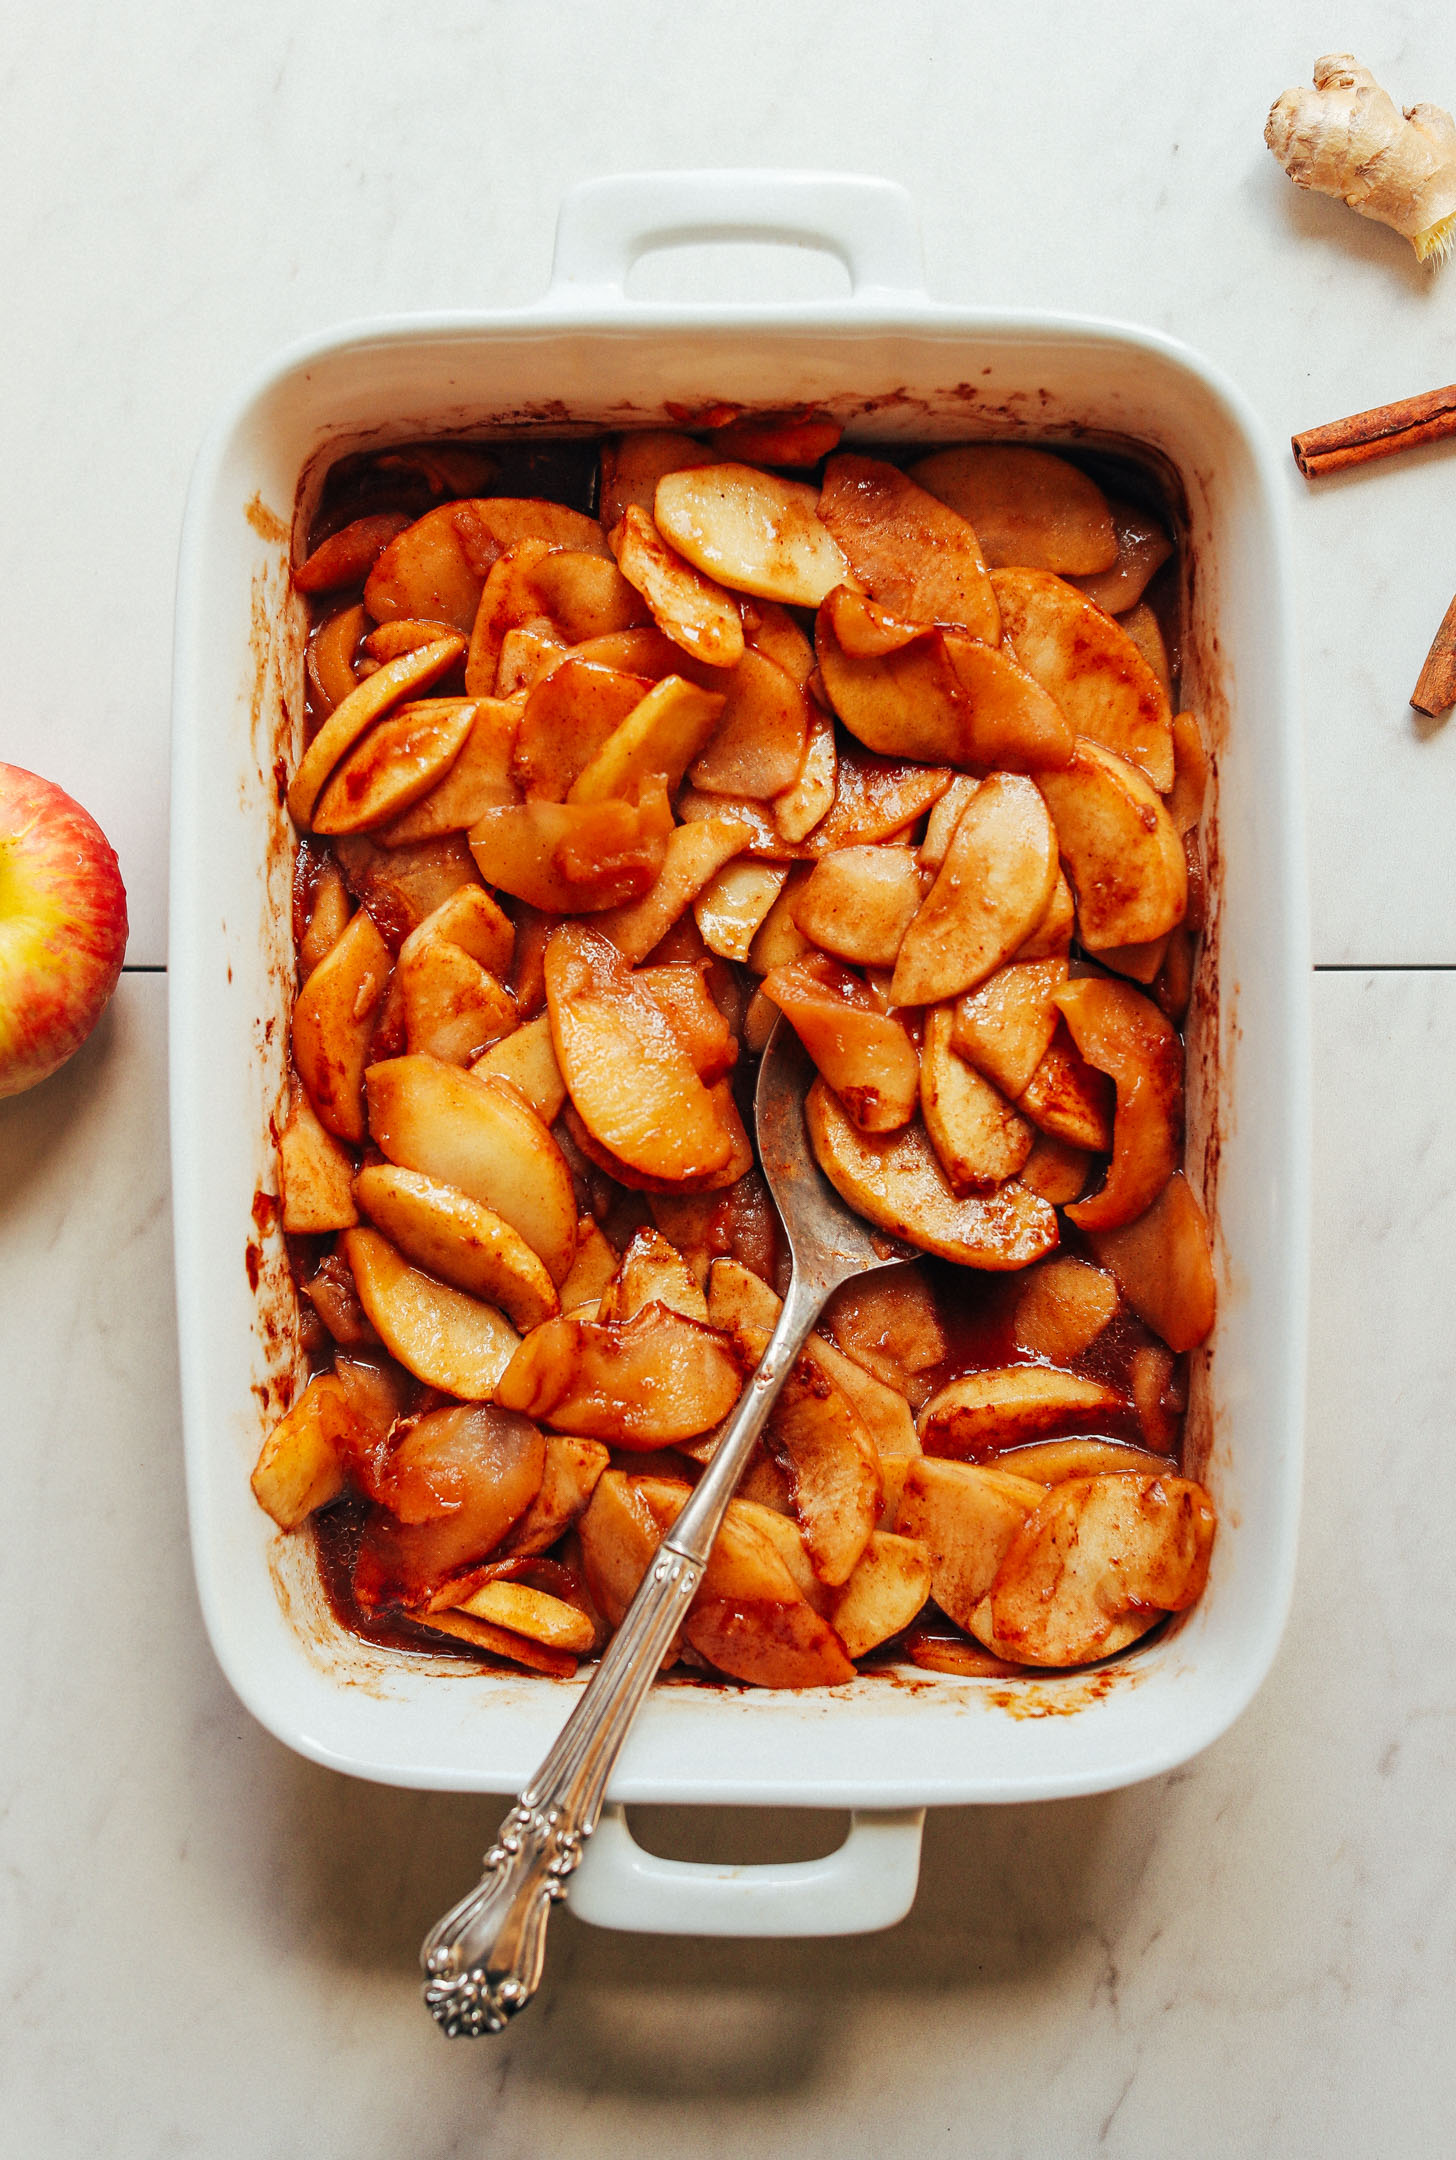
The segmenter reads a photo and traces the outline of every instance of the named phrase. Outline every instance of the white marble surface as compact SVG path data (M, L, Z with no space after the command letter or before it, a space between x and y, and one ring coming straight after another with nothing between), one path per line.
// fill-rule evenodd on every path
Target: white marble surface
M1232 1735L1177 1777L1106 1800L931 1818L918 1906L902 1928L858 1942L734 1946L607 1936L563 1920L544 2000L502 2045L447 2049L418 2007L412 1965L420 1932L469 1875L490 1823L478 1802L374 1790L305 1766L268 1740L229 1696L202 1639L186 1551L166 1207L164 977L133 972L93 1044L53 1083L0 1109L0 1304L11 1652L0 1691L4 2145L61 2159L337 2155L893 2154L1322 2156L1450 2149L1456 1695L1451 1599L1449 1212L1456 1188L1447 1078L1456 1050L1455 730L1417 730L1404 701L1456 579L1455 444L1312 491L1288 468L1300 569L1317 961L1317 1055L1315 1286L1307 1523L1295 1615L1275 1675ZM593 5L516 0L219 8L16 0L0 59L3 332L0 755L50 773L92 806L117 839L133 900L133 968L164 962L167 707L172 568L187 471L208 416L240 377L287 339L366 310L528 301L546 281L556 198L574 178L643 166L767 163L881 171L916 194L936 295L1118 314L1176 332L1226 366L1276 435L1452 377L1456 268L1428 277L1393 238L1283 183L1259 140L1267 103L1330 43L1351 42L1401 97L1456 102L1448 13L1429 0L1347 10L1196 0L1177 10L801 0ZM833 271L754 257L646 264L641 290L834 290ZM713 1821L690 1834L755 1851L826 1827Z

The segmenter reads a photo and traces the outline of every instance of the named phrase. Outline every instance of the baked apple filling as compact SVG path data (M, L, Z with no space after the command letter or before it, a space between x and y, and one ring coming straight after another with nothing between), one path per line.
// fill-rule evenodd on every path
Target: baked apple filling
M266 1439L252 1485L283 1531L311 1523L335 1609L365 1635L563 1676L605 1643L714 1445L775 1325L786 1262L748 1116L754 1061L781 1015L814 1064L804 1117L822 1171L851 1207L924 1257L837 1293L781 1397L669 1660L683 1672L790 1689L848 1682L866 1657L974 1674L1084 1665L1123 1649L1202 1592L1216 1524L1208 1492L1178 1469L1189 1356L1214 1324L1214 1275L1203 1209L1183 1169L1183 1041L1205 890L1197 837L1208 766L1196 718L1171 705L1172 542L1157 516L1061 454L985 444L908 456L839 451L832 422L770 414L691 434L644 430L595 445L402 447L335 466L296 583L311 601L306 739L286 795L297 833L292 1074L278 1173L312 1376Z

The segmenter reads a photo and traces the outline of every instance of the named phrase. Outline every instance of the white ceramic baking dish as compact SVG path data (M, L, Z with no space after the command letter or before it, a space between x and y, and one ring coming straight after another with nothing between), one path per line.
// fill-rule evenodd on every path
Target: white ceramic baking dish
M1214 1212L1222 1280L1219 1327L1196 1367L1191 1432L1221 1522L1207 1594L1184 1622L1105 1671L1008 1684L914 1673L806 1695L675 1686L657 1689L622 1758L612 1800L839 1806L856 1811L848 1844L828 1861L773 1871L696 1869L643 1855L612 1808L572 1891L577 1912L619 1926L758 1933L855 1931L897 1919L914 1895L921 1810L928 1804L1033 1800L1114 1788L1169 1770L1217 1738L1253 1696L1274 1655L1290 1595L1299 1489L1307 1220L1307 961L1301 800L1282 489L1260 430L1239 394L1191 352L1155 334L1102 322L932 303L919 285L916 223L904 192L880 181L802 174L649 175L587 184L565 198L549 294L533 309L361 323L284 355L222 417L199 456L183 533L177 618L171 936L172 1119L178 1295L191 1528L205 1622L225 1674L254 1715L292 1748L335 1769L397 1785L513 1793L534 1769L575 1698L575 1686L394 1655L340 1632L320 1591L306 1538L280 1538L252 1498L247 1477L295 1356L296 1307L266 1196L277 1190L270 1126L283 1085L292 960L287 902L292 850L278 783L301 713L303 619L286 568L332 458L386 440L533 429L577 433L661 421L667 403L828 407L857 441L950 441L988 436L1142 449L1163 476L1180 518L1187 576L1183 700L1205 714L1216 748L1216 794L1208 831L1217 905L1190 1042L1191 1168ZM708 239L772 239L830 249L849 269L849 300L752 307L639 305L624 292L631 264L649 247Z

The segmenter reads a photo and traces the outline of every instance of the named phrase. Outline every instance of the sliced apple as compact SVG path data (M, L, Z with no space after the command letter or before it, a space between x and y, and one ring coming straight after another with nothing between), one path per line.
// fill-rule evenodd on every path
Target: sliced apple
M1020 1182L1056 1207L1077 1199L1085 1188L1093 1158L1090 1153L1048 1133L1038 1131L1032 1150L1019 1174Z
M526 697L511 757L511 775L528 797L560 802L566 800L573 782L591 763L624 720L639 704L650 685L645 677L601 666L569 653L531 688Z
M1032 1442L999 1455L996 1467L1027 1478L1048 1488L1067 1479L1112 1473L1161 1475L1169 1466L1158 1454L1125 1442L1082 1436Z
M1117 616L1119 625L1147 663L1166 697L1172 698L1172 670L1167 647L1157 615L1147 603L1141 602Z
M1054 1248L1059 1240L1056 1217L1049 1205L1010 1180L990 1196L955 1196L921 1123L887 1136L861 1132L822 1077L815 1080L806 1103L806 1119L817 1160L832 1184L855 1211L916 1247L972 1267L995 1271L1021 1268Z
M502 699L523 698L566 657L570 649L559 640L549 624L542 617L536 623L512 627L503 635L495 678L495 695Z
M811 725L812 703L799 683L773 659L749 646L728 681L726 702L711 736L691 767L694 787L709 794L741 795L760 800L776 797L795 784L802 768Z
M560 1310L556 1288L538 1255L504 1219L457 1189L422 1174L385 1163L366 1166L355 1180L355 1197L372 1222L414 1264L475 1297L504 1310L518 1329L528 1329Z
M929 1555L932 1594L943 1610L963 1628L990 1589L1008 1547L1045 1496L1041 1485L1004 1471L922 1456L908 1464L896 1518L898 1535L920 1542Z
M549 914L599 913L633 901L651 890L664 866L672 819L661 784L644 792L636 805L621 801L558 803L537 800L487 811L470 832L470 846L486 882Z
M1137 766L1158 791L1172 787L1174 769L1168 697L1142 655L1118 624L1088 597L1049 571L1005 568L992 574L1006 634L1023 666L1049 692L1078 736L1091 738Z
M999 969L974 992L956 1004L952 1040L955 1050L1013 1101L1024 1092L1051 1045L1059 1019L1052 995L1068 979L1065 959L1029 962L1015 961Z
M1106 1475L1068 1480L1053 1487L1007 1548L988 1596L989 1611L975 1631L1002 1655L1049 1667L1083 1664L1124 1646L1164 1613L1192 1606L1204 1587L1217 1524L1212 1501L1201 1485L1165 1474L1157 1476Z
M922 901L922 887L914 850L887 844L840 849L821 858L796 896L791 909L798 928L823 951L859 965L893 967L904 936Z
M312 704L326 718L357 686L354 659L369 622L367 611L359 605L343 609L326 619L313 634L307 649L306 672Z
M577 1250L570 1270L560 1287L561 1309L566 1312L585 1305L598 1306L619 1265L618 1254L592 1218L585 1215L579 1220Z
M310 594L362 583L385 546L411 522L405 514L386 511L356 519L324 539L293 572L293 583L298 590Z
M936 870L941 867L961 815L980 783L974 775L959 774L930 811L917 859L922 868Z
M728 1340L706 1326L653 1303L622 1324L602 1323L567 1314L530 1330L496 1385L496 1401L558 1431L594 1438L627 1448L652 1449L703 1433L720 1423L736 1402L744 1378Z
M707 986L701 966L684 964L655 964L639 968L633 977L636 987L649 993L688 1053L698 1077L710 1089L730 1071L737 1062L738 1042Z
M1140 1344L1128 1362L1128 1385L1145 1445L1165 1458L1177 1444L1188 1399L1186 1380L1180 1373L1174 1353L1162 1343Z
M1184 837L1196 828L1202 811L1209 773L1209 759L1197 716L1186 710L1173 715L1172 726L1175 771L1173 787L1167 801L1168 814L1176 830Z
M731 461L665 475L658 485L653 512L658 530L697 569L735 591L792 605L815 607L833 586L851 579L846 559L818 514L819 490Z
M464 834L454 831L399 847L378 845L373 835L359 834L336 836L331 845L352 893L371 914L388 942L395 946L446 900L463 888L478 886L481 882Z
M554 1434L545 1435L545 1456L541 1486L527 1510L508 1535L505 1548L509 1554L524 1556L545 1553L584 1513L597 1482L610 1463L609 1451L603 1443L579 1436Z
M486 576L473 622L465 669L465 687L470 696L500 695L497 678L501 649L506 633L520 629L540 629L554 635L555 631L535 586L533 573L552 552L551 542L528 537L509 546L492 565Z
M782 1302L770 1286L752 1270L730 1257L722 1256L713 1260L709 1274L707 1295L709 1324L726 1332L735 1329L760 1334L766 1339L777 1324Z
M1089 1239L1098 1258L1112 1272L1132 1309L1177 1353L1194 1348L1211 1332L1216 1311L1216 1285L1206 1218L1183 1172L1174 1170L1158 1197L1139 1215L1121 1227L1091 1230Z
M298 944L299 980L303 982L334 946L348 923L351 907L348 889L337 863L328 858L321 866L315 885L306 929Z
M1107 571L1117 560L1118 540L1107 501L1095 483L1076 466L1050 452L1026 445L974 444L934 452L910 468L910 477L974 525L985 561L995 568L1018 565L1066 574Z
M1019 961L1049 958L1066 958L1076 926L1075 900L1064 872L1059 866L1056 883L1045 913L1036 928L1017 950L1014 958Z
M1135 767L1093 741L1080 739L1065 771L1041 774L1038 782L1056 827L1057 842L1075 891L1079 936L1090 951L1133 945L1156 939L1182 921L1188 902L1188 877L1182 842L1155 790Z
M518 1088L547 1126L555 1122L567 1092L556 1061L547 1014L541 1013L500 1039L475 1060L471 1069L478 1077L503 1079Z
M1113 1319L1121 1306L1117 1283L1109 1272L1072 1256L1061 1256L1043 1262L1028 1272L1016 1306L1012 1335L1018 1347L1034 1356L1065 1364L1078 1358Z
M1178 1036L1161 1010L1129 985L1096 977L1067 983L1055 997L1082 1057L1113 1080L1117 1098L1111 1163L1103 1187L1068 1210L1069 1218L1089 1232L1113 1230L1131 1222L1155 1201L1178 1165L1183 1129L1183 1052Z
M393 1602L415 1610L424 1607L447 1579L492 1554L527 1510L541 1486L546 1452L543 1437L533 1424L488 1402L433 1410L416 1420L388 1455L382 1507L367 1522L354 1575L354 1594L367 1612Z
M850 1658L859 1658L911 1625L932 1592L932 1567L928 1548L918 1539L877 1530L870 1535L865 1551L829 1609L828 1617Z
M252 1475L252 1489L260 1504L282 1530L296 1529L315 1509L330 1504L343 1490L355 1419L346 1389L336 1375L322 1372L311 1379L301 1395L267 1435Z
M407 1049L463 1065L477 1058L489 1044L516 1029L517 1015L513 997L498 978L438 928L432 916L405 940L396 961L395 986L403 1005Z
M920 1102L926 1130L954 1193L986 1193L1017 1174L1032 1149L1034 1134L1028 1122L1019 1116L1003 1095L951 1047L955 1013L949 1005L927 1010L920 1062Z
M516 802L520 796L511 776L512 753L522 715L522 701L489 699L474 700L474 718L470 733L447 772L422 799L380 831L380 839L391 848L443 834L467 831L487 810Z
M804 843L805 853L816 859L843 847L894 839L904 835L946 791L954 776L948 766L929 767L901 759L883 758L846 742L839 747L834 802Z
M626 902L600 915L595 927L608 937L627 961L643 960L662 940L713 877L747 846L749 830L741 820L715 811L698 822L678 826L667 836L659 875L638 900Z
M848 452L831 457L824 473L818 511L862 586L885 608L914 622L961 626L993 647L1000 641L1000 617L976 533L971 523L896 467L884 461Z
M825 1307L825 1322L838 1347L887 1386L902 1394L916 1408L934 1391L926 1375L949 1357L949 1345L934 1291L922 1266L910 1264L841 1286Z
M588 803L635 796L648 775L661 775L670 790L676 787L686 769L716 728L725 706L721 696L705 691L680 677L670 676L653 686L614 731L590 763L570 784L568 801Z
M899 1005L939 1003L976 987L1006 961L1044 914L1056 880L1056 837L1036 784L1023 776L998 772L985 781L962 814L940 873L903 938L890 994Z
M563 1282L575 1258L577 1214L570 1173L556 1141L523 1096L507 1083L474 1075L426 1056L405 1056L371 1066L366 1079L371 1137L388 1160L452 1186L504 1218L542 1260L555 1283Z
M296 1082L291 1086L289 1112L278 1138L283 1231L292 1234L323 1233L350 1227L359 1220L351 1192L356 1158L320 1121L303 1086Z
M774 799L771 805L774 827L785 842L795 844L806 840L829 811L835 799L838 759L833 719L811 699L809 710L809 730L803 759L793 784Z
M713 431L712 444L717 458L726 456L749 463L777 466L812 466L834 449L843 432L841 425L826 414L802 411L746 414Z
M1115 1094L1106 1077L1080 1054L1064 1022L1059 1022L1051 1044L1016 1102L1019 1112L1043 1133L1085 1153L1106 1153L1112 1149Z
M297 1070L321 1123L340 1139L357 1142L364 1139L363 1083L376 1011L384 994L391 967L389 950L366 909L360 908L330 952L309 977L295 1001L292 1026L293 1055Z
M735 667L742 658L744 646L741 612L734 594L673 545L647 513L630 503L609 538L622 576L641 593L660 632L694 658L716 668Z
M648 1304L656 1303L705 1325L710 1324L706 1297L682 1255L654 1228L643 1226L635 1232L613 1277L603 1291L597 1317L600 1322L626 1322Z
M336 706L305 751L287 791L287 807L297 826L308 827L329 776L360 739L397 704L437 682L460 658L464 642L456 636L446 636L383 666L367 677Z
M780 603L767 600L746 602L743 612L745 636L752 649L777 664L799 688L807 690L815 669L815 658L812 645L791 612Z
M883 1471L886 1461L921 1453L920 1443L905 1395L868 1371L822 1335L811 1336L803 1354L849 1400L873 1440Z
M487 574L500 555L523 539L538 539L551 545L606 555L606 546L596 522L559 504L528 498L492 497L449 501L424 514L389 543L377 560L365 588L365 605L376 622L408 617L444 623L465 634L471 630Z
M1125 1398L1112 1389L1078 1375L1038 1365L1027 1364L974 1372L952 1381L933 1396L917 1420L920 1438L926 1453L964 1459L981 1459L1034 1438L1065 1430L1068 1424L1126 1412Z
M578 1607L529 1585L504 1579L488 1582L447 1610L451 1614L464 1615L556 1651L580 1655L593 1649L597 1632L589 1616ZM442 1615L432 1615L427 1624L437 1626ZM495 1648L493 1642L481 1646Z
M753 1169L753 1148L734 1101L731 1081L719 1081L708 1090L715 1111L730 1144L727 1158L719 1169L680 1179L668 1179L632 1166L606 1148L587 1127L569 1097L562 1111L562 1122L566 1136L584 1158L626 1189L669 1198L726 1193Z
M365 1310L386 1349L416 1378L447 1393L469 1400L488 1400L521 1341L499 1309L409 1266L393 1245L373 1229L357 1228L343 1232L341 1242Z
M648 988L644 988L610 940L581 925L561 925L548 940L545 959L547 1001L556 1058L577 1113L598 1143L631 1168L670 1182L701 1176L722 1168L730 1152L730 1137L686 1049Z
M1116 535L1116 560L1098 572L1077 574L1076 581L1089 598L1110 615L1120 615L1138 604L1151 578L1172 553L1172 542L1160 519L1142 507L1116 498L1108 504Z
M763 980L763 994L777 1004L857 1127L866 1133L885 1134L906 1126L915 1113L921 1073L915 1047L899 1018L876 1011L872 998L855 976L820 956L806 957L771 971Z
M669 430L649 429L607 437L602 446L600 457L599 516L604 533L611 533L631 503L651 516L658 482L668 472L714 463L718 455L687 434Z
M746 962L755 936L782 890L789 873L788 867L742 860L730 862L707 882L693 902L694 921L710 951L732 961Z
M845 1582L863 1553L878 1517L883 1492L874 1442L848 1397L829 1379L825 1366L801 1355L782 1388L766 1427L765 1441L787 1472L794 1508L818 1579L834 1587Z

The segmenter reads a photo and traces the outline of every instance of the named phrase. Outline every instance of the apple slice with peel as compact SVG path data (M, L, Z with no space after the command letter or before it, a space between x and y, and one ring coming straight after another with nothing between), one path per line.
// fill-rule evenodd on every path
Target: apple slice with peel
M302 1085L295 1081L291 1087L289 1112L278 1138L283 1231L292 1234L318 1234L350 1227L359 1220L351 1192L356 1158L319 1120Z
M578 549L605 556L608 552L597 522L559 504L530 498L492 497L447 501L413 522L384 549L365 585L365 605L376 622L412 617L446 624L463 633L470 633L488 572L499 556L522 540L537 539L555 547Z
M703 1291L681 1254L656 1228L644 1226L635 1231L612 1281L603 1290L597 1317L600 1322L625 1322L647 1305L655 1302L705 1325L709 1324L707 1301Z
M726 959L745 963L756 934L782 890L789 873L788 866L733 860L709 880L693 903L694 919L708 949Z
M907 847L872 845L842 849L820 858L792 904L793 918L800 930L825 952L858 965L893 967L904 936L922 901L922 884L914 850Z
M1119 1228L1092 1230L1089 1238L1098 1259L1111 1271L1133 1310L1177 1353L1196 1347L1211 1332L1216 1310L1216 1285L1206 1218L1183 1172L1175 1169L1157 1198L1138 1216Z
M692 765L693 786L709 794L741 795L764 800L780 795L795 783L803 764L811 721L811 703L802 686L771 658L749 646L728 680L726 699L710 738Z
M346 1480L345 1465L356 1421L345 1386L334 1373L318 1373L267 1436L252 1474L252 1489L260 1504L282 1530L294 1530L317 1508L327 1505L342 1493Z
M1106 1076L1082 1057L1064 1023L1060 1023L1050 1045L1025 1089L1016 1100L1016 1107L1040 1132L1082 1151L1102 1154L1112 1149L1114 1094Z
M557 1290L538 1255L504 1219L460 1191L423 1174L385 1163L366 1166L355 1180L355 1196L372 1223L417 1266L477 1298L504 1309L517 1328L528 1329L559 1311Z
M359 1142L365 1138L363 1085L375 1015L385 991L391 968L389 950L367 910L361 907L328 955L307 979L294 1005L292 1043L295 1066L320 1121L340 1139Z
M657 946L713 877L747 846L749 830L741 820L714 812L700 822L676 826L668 837L659 877L641 898L603 913L595 927L609 938L628 962L642 960Z
M315 804L311 821L314 831L327 834L362 831L388 824L427 794L447 773L475 725L475 705L466 701L429 700L404 705L374 725L334 771Z
M1050 572L1019 568L994 571L991 579L1001 607L1004 631L1024 668L1052 695L1076 734L1094 740L1135 764L1160 793L1172 787L1174 772L1169 701L1160 681L1124 630L1085 594Z
M951 1382L930 1398L917 1423L923 1448L929 1454L975 1460L1076 1423L1126 1412L1126 1398L1111 1388L1075 1374L1030 1364L973 1372Z
M671 1182L703 1175L721 1168L731 1151L730 1136L687 1051L656 999L634 974L611 941L581 925L561 925L549 938L544 959L547 1001L556 1058L578 1116L600 1145L631 1168Z
M649 775L660 774L669 790L674 789L717 725L724 708L723 698L677 676L669 676L652 687L611 735L589 765L572 781L567 801L584 803L634 797Z
M903 1393L869 1372L822 1335L811 1336L803 1354L849 1401L870 1435L884 1472L886 1462L922 1452L908 1403Z
M860 1658L911 1624L931 1594L932 1568L928 1547L918 1539L877 1530L872 1533L862 1557L830 1607L827 1615L850 1658Z
M865 1549L880 1512L882 1485L875 1445L848 1397L828 1378L823 1364L801 1354L779 1395L765 1431L766 1444L787 1472L794 1507L815 1572L822 1582L835 1587L846 1581Z
M670 473L658 483L653 513L658 531L691 565L734 591L795 606L816 607L834 585L852 581L846 558L819 516L819 491L803 483L786 480L748 465L730 462Z
M816 1158L830 1182L855 1211L912 1245L968 1266L993 1271L1020 1269L1056 1247L1059 1232L1053 1208L1011 1179L989 1196L956 1197L920 1122L887 1136L861 1132L822 1077L813 1082L806 1104L806 1120Z
M529 1103L508 1083L471 1074L426 1056L405 1056L372 1065L366 1079L371 1138L390 1161L453 1187L505 1219L541 1258L555 1283L564 1280L575 1258L577 1213L570 1171L553 1137Z
M357 1228L342 1233L341 1247L353 1274L363 1308L384 1345L400 1364L428 1385L467 1400L488 1400L519 1345L520 1338L499 1309L411 1267L391 1243L373 1229Z
M1168 1468L1167 1462L1155 1453L1128 1443L1084 1436L1034 1442L1007 1451L997 1458L996 1467L1049 1487L1069 1479L1112 1473L1162 1475Z
M1118 539L1108 504L1097 484L1068 460L1029 445L975 444L934 452L909 468L911 478L973 524L985 559L992 567L1025 566L1065 574L1107 571L1118 559Z
M1093 741L1081 739L1066 770L1039 775L1039 783L1056 828L1057 843L1075 891L1079 936L1089 951L1143 944L1158 938L1182 921L1188 905L1188 873L1182 842L1154 788L1134 766Z
M1053 891L1057 867L1056 836L1036 784L1021 775L998 772L985 781L964 810L936 881L905 934L895 967L890 997L899 1005L939 1003L976 987L1006 961L1041 918Z
M1112 1231L1142 1215L1162 1191L1177 1166L1183 1131L1183 1055L1180 1040L1164 1014L1147 998L1127 984L1103 978L1085 978L1066 984L1055 997L1082 1057L1112 1078L1117 1095L1112 1158L1104 1184L1096 1193L1068 1208L1069 1218L1087 1231Z
M449 833L467 832L487 810L516 802L520 796L511 774L511 759L522 715L522 700L486 698L474 701L474 718L470 734L446 773L420 801L380 830L378 837L390 849Z
M904 1477L896 1519L897 1535L919 1542L929 1554L932 1594L945 1612L961 1626L969 1628L970 1616L990 1589L1008 1547L1046 1495L1039 1484L1005 1471L921 1456L909 1464Z
M1145 1446L1165 1459L1177 1444L1188 1402L1186 1376L1180 1373L1174 1353L1162 1343L1140 1344L1128 1362L1128 1386Z
M1006 1549L975 1632L1002 1656L1052 1667L1082 1664L1108 1654L1146 1630L1162 1613L1192 1606L1204 1588L1216 1527L1214 1505L1202 1485L1163 1473L1157 1476L1107 1475L1071 1479L1052 1487Z
M974 526L887 461L842 452L828 460L817 510L861 584L885 609L914 622L961 626L992 647L1000 642L1000 616Z
M808 736L804 756L794 783L774 799L770 806L775 827L782 840L793 845L806 840L829 811L835 799L838 759L833 719L811 699Z
M1067 962L1062 958L1031 962L1015 961L1000 968L973 993L962 998L956 1005L952 1035L953 1048L1013 1101L1024 1092L1049 1049L1057 1029L1058 1013L1052 994L1067 981Z
M920 1063L920 1105L927 1132L953 1190L958 1194L990 1191L1018 1172L1033 1146L1033 1129L989 1081L956 1053L952 1046L953 1008L944 1004L926 1012Z
M644 598L657 628L691 657L716 668L734 668L743 657L744 643L740 605L734 595L683 551L679 552L647 513L631 503L608 538L622 575Z
M777 1005L857 1126L867 1133L885 1134L906 1126L915 1113L921 1070L914 1044L899 1018L878 1011L869 992L850 971L818 954L808 956L771 971L763 980L763 994Z
M469 844L486 882L547 913L560 914L600 912L637 899L651 889L664 866L672 819L661 782L643 791L636 805L617 800L582 803L528 802L487 811L471 832Z
M1018 1299L1012 1333L1018 1347L1036 1357L1064 1363L1079 1357L1115 1317L1121 1304L1116 1281L1110 1273L1073 1256L1060 1256L1044 1261L1028 1272Z
M1167 800L1168 814L1177 831L1184 836L1196 828L1201 814L1209 776L1210 762L1198 719L1192 712L1182 711L1174 714L1172 724L1175 770L1174 784Z
M544 1438L532 1423L487 1402L433 1410L414 1421L388 1455L380 1507L367 1521L354 1574L354 1594L367 1612L393 1602L422 1609L449 1578L492 1554L530 1506L541 1486L546 1454Z
M557 802L566 800L571 787L652 686L645 677L602 666L570 653L538 680L526 695L511 755L511 776L527 796Z
M624 1323L599 1323L568 1314L543 1323L526 1335L496 1387L497 1401L555 1429L642 1451L668 1445L712 1429L733 1409L744 1375L726 1337L659 1304L651 1304Z
M512 1555L529 1556L545 1552L585 1511L597 1482L610 1463L609 1451L603 1443L577 1435L546 1434L542 1482L535 1498L509 1534L503 1550Z
M470 1070L480 1078L497 1078L511 1083L525 1096L545 1125L553 1124L566 1098L566 1089L557 1064L547 1015L542 1012L500 1039L475 1060Z
M650 517L659 480L669 472L715 463L718 455L687 434L668 430L648 429L607 437L600 453L599 517L604 533L611 533L629 505L634 504Z

